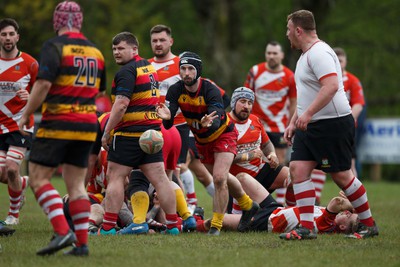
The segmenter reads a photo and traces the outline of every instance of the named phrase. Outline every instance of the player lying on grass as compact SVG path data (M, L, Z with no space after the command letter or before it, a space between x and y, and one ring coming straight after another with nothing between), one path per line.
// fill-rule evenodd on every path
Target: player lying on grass
M241 183L243 188L252 199L260 204L260 209L253 217L249 226L245 231L255 231L259 232L264 231L279 233L287 233L296 228L299 224L299 214L298 207L293 207L285 208L281 205L277 203L273 197L269 193L259 182L249 175L245 173L240 173L237 177ZM315 206L314 228L319 233L339 233L350 234L357 230L359 221L357 214L353 213L353 207L347 198L343 195L334 197L329 203L327 207ZM223 229L236 231L240 220L240 215L234 214L226 214L223 225ZM209 221L205 221L204 225L207 230L209 225Z

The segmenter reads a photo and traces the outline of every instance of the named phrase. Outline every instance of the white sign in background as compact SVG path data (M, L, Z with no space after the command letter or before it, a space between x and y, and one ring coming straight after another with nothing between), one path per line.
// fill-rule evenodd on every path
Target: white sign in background
M363 134L357 151L357 156L362 163L383 163L387 164L400 163L400 119L393 118L395 119L367 119L364 124Z

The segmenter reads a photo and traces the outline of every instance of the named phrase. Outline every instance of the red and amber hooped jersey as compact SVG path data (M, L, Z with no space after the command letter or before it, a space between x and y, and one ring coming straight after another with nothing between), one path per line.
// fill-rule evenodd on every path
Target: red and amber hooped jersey
M130 99L130 101L126 111L122 119L115 128L115 135L138 137L145 131L149 129L152 129L160 131L160 126L162 121L157 115L155 110L160 100L160 95L158 87L158 76L155 69L147 60L142 58L138 54L130 61L121 67L121 68L115 76L112 87L111 97L113 104L117 95L123 95Z
M97 121L95 101L95 97L99 91L103 91L106 89L104 57L100 51L81 33L75 33L69 32L48 40L43 46L41 53L41 58L38 79L44 79L53 83L48 93L42 106L42 121L36 134L36 137L72 140L95 141L97 130Z
M197 91L193 93L187 91L182 81L179 82L173 85L168 92L166 99L169 103L169 108L171 112L171 116L174 116L179 108L180 108L197 142L201 144L206 144L215 141L222 133L232 131L234 130L234 126L227 115L224 108L224 104L222 99L221 92L214 84L204 78L200 78L199 87ZM212 113L214 110L218 116L210 127L201 127L201 119L204 115ZM168 130L168 126L173 124L173 119L168 121L164 120L163 123Z

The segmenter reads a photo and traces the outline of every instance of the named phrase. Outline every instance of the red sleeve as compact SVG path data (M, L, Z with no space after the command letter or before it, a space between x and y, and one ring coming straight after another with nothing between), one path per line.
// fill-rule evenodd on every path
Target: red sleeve
M289 78L289 98L296 98L297 96L296 84L295 83L294 75L292 74Z
M319 233L331 233L334 231L335 227L335 223L334 221L336 217L336 214L330 213L325 209L324 209L322 215L316 219L316 223L318 230Z
M244 87L250 88L250 89L254 91L255 90L254 85L254 74L252 70L254 69L252 68L251 68L248 73L246 77L246 79L244 83Z
M348 84L349 88L348 89L350 92L350 99L349 101L351 106L355 105L356 104L360 104L364 106L365 105L365 101L364 97L363 90L361 83L357 77L350 73L347 73L348 79Z

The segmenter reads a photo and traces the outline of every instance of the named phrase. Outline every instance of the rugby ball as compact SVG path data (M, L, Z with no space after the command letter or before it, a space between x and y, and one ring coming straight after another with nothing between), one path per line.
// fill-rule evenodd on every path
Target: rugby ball
M150 129L146 131L140 136L139 141L140 148L146 153L149 154L154 154L158 152L162 149L164 142L163 136L162 135L160 131L158 131Z

